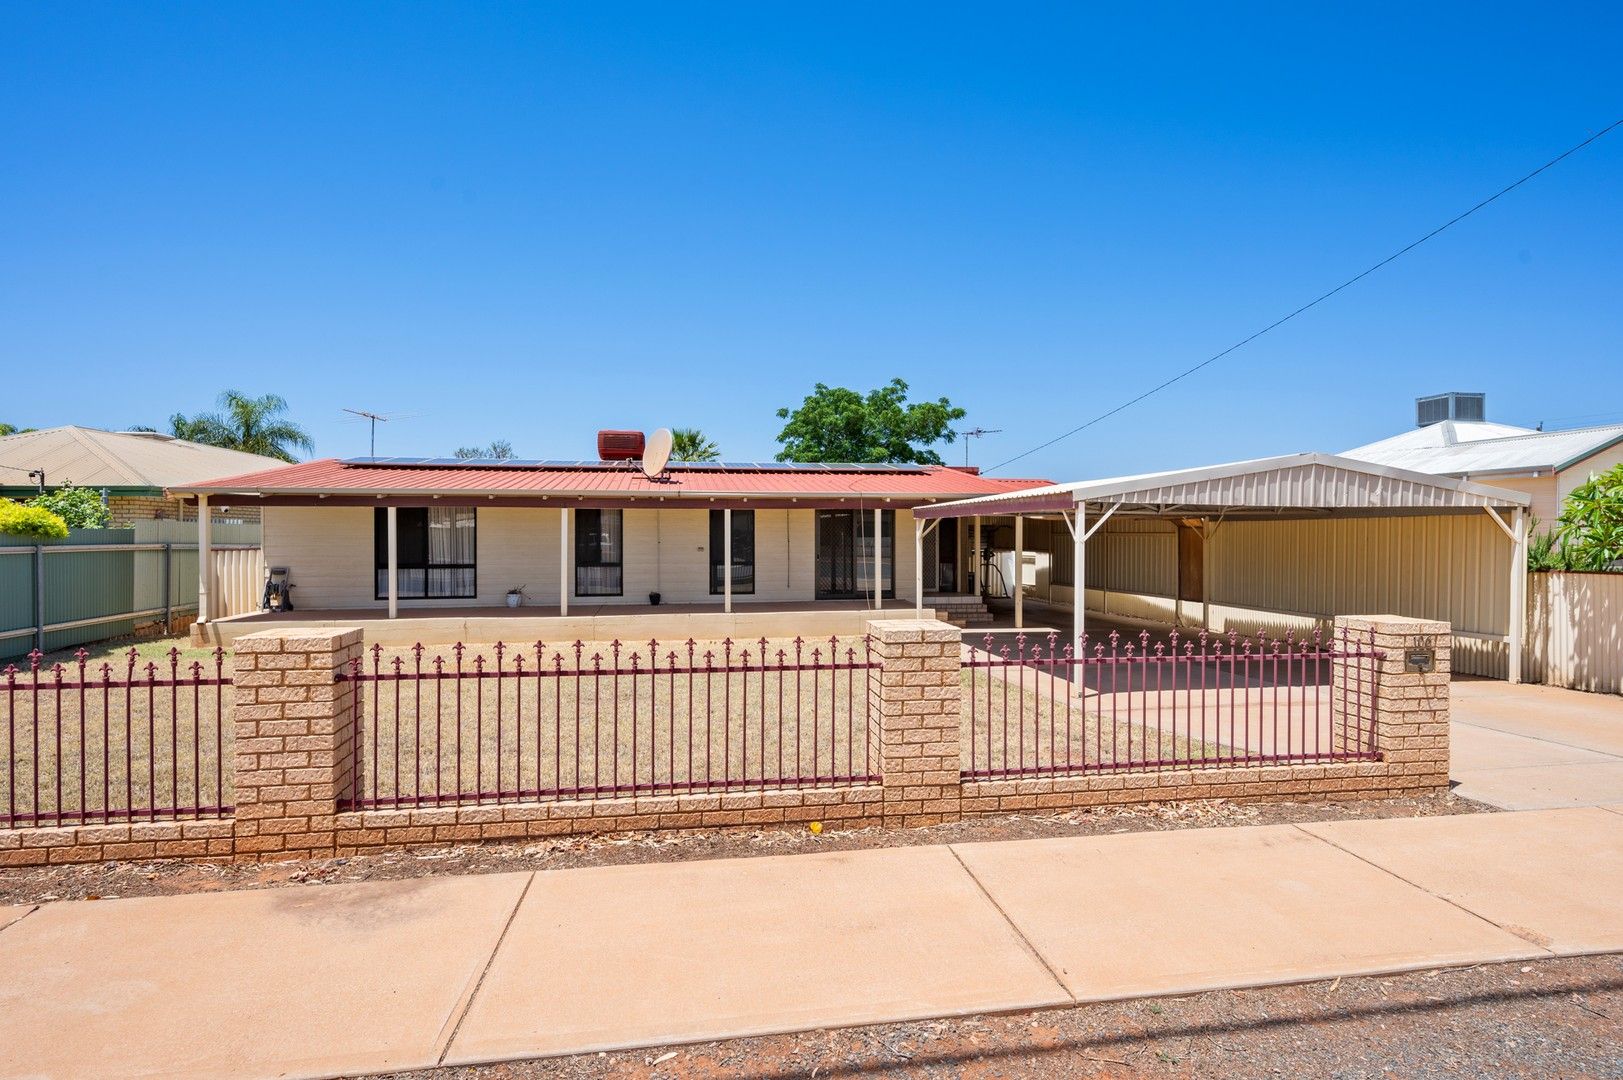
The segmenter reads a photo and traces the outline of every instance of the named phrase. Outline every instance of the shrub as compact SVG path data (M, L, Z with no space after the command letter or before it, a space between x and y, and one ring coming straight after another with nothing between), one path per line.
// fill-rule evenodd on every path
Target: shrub
M1623 463L1575 487L1568 495L1559 518L1558 538L1571 563L1570 569L1597 571L1623 568Z
M0 499L0 534L16 536L39 540L67 538L68 526L62 517L44 508L19 504L9 499Z
M78 487L68 484L54 491L39 495L31 500L27 505L44 509L62 518L70 529L104 528L110 522L110 513L97 492L90 488Z

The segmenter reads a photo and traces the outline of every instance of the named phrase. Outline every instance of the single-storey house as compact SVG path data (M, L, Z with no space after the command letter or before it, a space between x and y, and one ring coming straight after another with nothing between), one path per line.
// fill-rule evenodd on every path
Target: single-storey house
M0 436L0 497L20 499L70 484L104 493L113 528L124 528L145 520L184 520L192 516L187 501L166 493L166 489L181 487L209 477L261 470L284 464L277 459L193 442L154 432L109 431L72 425ZM219 501L210 507L216 520L243 523L258 521L258 508Z
M966 467L896 464L674 463L652 478L636 462L364 458L318 460L172 487L169 493L210 507L218 502L255 509L262 519L265 566L287 568L296 610L305 618L472 613L507 606L514 590L531 615L579 616L661 609L726 612L775 606L912 607L920 594L965 594L972 560L964 530L937 531L922 560L915 557L913 512L918 506L1035 486L1046 481L987 478Z
M1568 494L1577 486L1623 462L1623 424L1548 431L1487 421L1484 394L1449 393L1416 400L1417 427L1385 439L1341 452L1345 457L1422 473L1455 477L1526 493L1532 498L1531 513L1545 529L1553 525Z

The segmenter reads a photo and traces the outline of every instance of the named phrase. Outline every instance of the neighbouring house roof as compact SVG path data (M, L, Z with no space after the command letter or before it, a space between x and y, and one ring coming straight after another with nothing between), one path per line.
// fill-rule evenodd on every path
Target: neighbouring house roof
M1051 485L939 504L916 511L923 518L1064 511L1081 504L1099 507L1114 505L1126 511L1167 516L1219 513L1234 516L1380 515L1518 508L1531 504L1529 495L1466 481L1411 472L1321 453L1305 453L1185 469Z
M1459 476L1498 473L1506 474L1551 473L1561 471L1623 440L1623 424L1545 432L1499 424L1450 421L1408 431L1393 437L1343 452L1341 456L1424 473Z
M34 485L27 475L30 470L44 469L47 487L52 489L68 484L127 493L160 493L164 488L192 483L208 477L284 464L276 459L182 440L155 433L115 432L77 426L65 426L0 437L0 489L32 489Z
M306 502L316 499L478 498L533 501L564 498L614 502L711 499L834 502L850 499L884 499L907 505L994 493L1045 484L1045 480L991 478L953 467L873 464L672 463L664 480L651 480L635 464L616 462L571 462L465 463L324 459L191 484L170 486L171 494L254 498L275 502Z

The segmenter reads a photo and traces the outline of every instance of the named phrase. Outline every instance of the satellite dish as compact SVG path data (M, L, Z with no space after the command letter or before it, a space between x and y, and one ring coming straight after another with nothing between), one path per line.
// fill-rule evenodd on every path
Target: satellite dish
M664 474L668 465L673 444L672 432L667 428L660 428L652 433L647 440L642 457L642 468L645 476L651 479L658 479Z

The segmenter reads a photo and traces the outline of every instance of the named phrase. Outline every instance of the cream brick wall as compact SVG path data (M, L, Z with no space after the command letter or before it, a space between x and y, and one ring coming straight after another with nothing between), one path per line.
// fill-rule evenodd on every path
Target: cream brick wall
M374 595L373 510L367 507L269 507L264 510L265 564L291 567L295 603L306 610L386 608ZM575 605L647 604L649 592L659 591L665 603L721 603L708 587L709 543L708 507L674 509L629 509L624 512L623 594L617 597L571 597ZM400 600L402 607L425 608L504 604L507 589L523 585L529 606L555 606L559 600L559 509L479 507L477 513L477 598L470 600ZM735 596L737 604L815 600L815 510L756 510L756 592ZM914 555L913 518L909 509L896 511L896 585L898 597L912 598Z
M263 512L263 547L266 565L290 567L294 605L307 609L338 609L386 606L374 600L373 555L373 510L365 507L267 507Z
M1446 623L1378 616L1339 618L1336 623L1384 654L1334 660L1332 697L1337 736L1374 731L1374 749L1357 739L1362 759L1320 763L1129 771L963 783L960 770L961 700L959 635L955 627L931 620L872 620L873 656L882 666L872 677L868 720L882 782L798 789L458 806L420 810L338 812L350 781L355 726L350 687L334 676L365 648L360 630L272 629L237 641L233 715L235 820L0 830L0 867L136 858L257 859L320 856L431 844L629 830L751 826L821 821L833 827L931 825L979 814L1034 812L1188 799L1303 800L1411 795L1448 789L1450 630ZM1409 672L1404 659L1413 649L1435 649L1434 670ZM1349 678L1361 686L1352 696L1339 692Z

